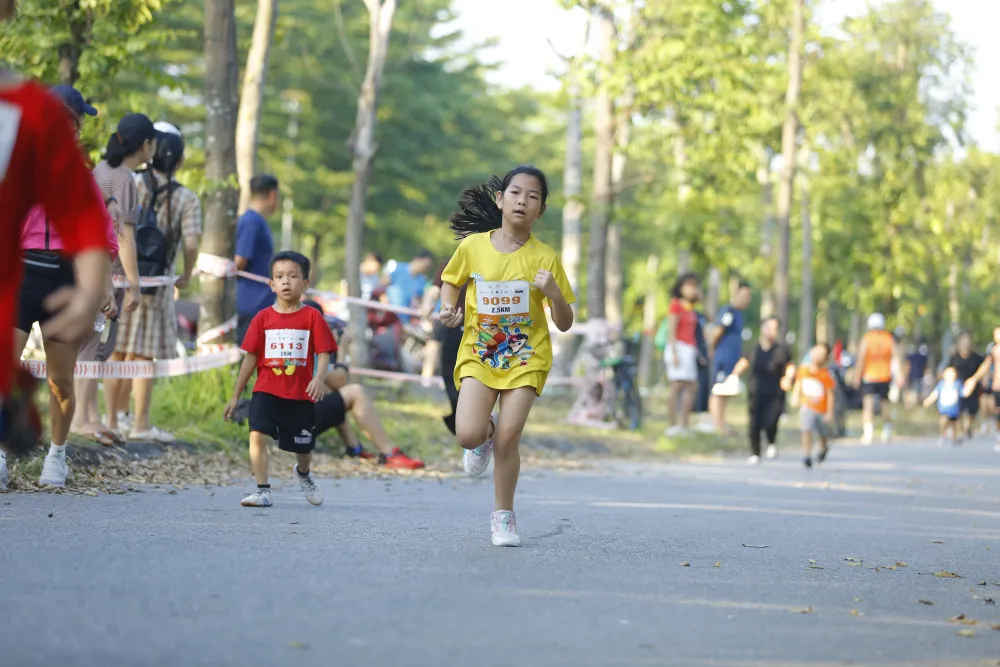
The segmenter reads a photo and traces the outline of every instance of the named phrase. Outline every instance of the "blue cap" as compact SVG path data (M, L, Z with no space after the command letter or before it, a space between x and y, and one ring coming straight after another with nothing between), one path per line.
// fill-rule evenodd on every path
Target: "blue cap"
M51 89L52 93L59 97L65 106L78 116L86 115L94 117L98 115L97 109L88 103L80 92L70 85L62 84L56 86Z

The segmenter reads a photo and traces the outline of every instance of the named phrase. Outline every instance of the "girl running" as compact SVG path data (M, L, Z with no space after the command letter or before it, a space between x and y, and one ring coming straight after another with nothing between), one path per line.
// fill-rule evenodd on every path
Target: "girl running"
M553 359L544 304L548 300L554 325L563 333L572 327L574 295L556 252L531 234L532 226L545 212L548 189L546 175L532 166L520 165L501 180L493 176L488 183L462 192L458 211L451 216L451 228L462 242L442 274L440 320L446 327L466 327L455 368L455 381L460 390L456 423L457 438L465 451L463 462L465 471L471 478L482 474L495 454L495 508L490 519L493 546L520 546L513 501L520 468L519 443L531 406L544 387ZM457 303L460 290L471 281L463 309ZM500 413L492 413L499 397Z

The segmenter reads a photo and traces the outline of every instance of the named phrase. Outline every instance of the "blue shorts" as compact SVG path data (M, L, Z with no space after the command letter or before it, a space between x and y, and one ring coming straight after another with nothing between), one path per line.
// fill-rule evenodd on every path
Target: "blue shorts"
M713 360L712 375L715 384L723 382L732 374L738 361L725 358L717 358Z

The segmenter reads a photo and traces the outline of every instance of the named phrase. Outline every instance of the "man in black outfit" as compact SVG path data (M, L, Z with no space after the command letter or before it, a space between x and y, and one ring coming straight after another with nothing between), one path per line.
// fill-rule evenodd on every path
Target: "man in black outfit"
M957 341L955 354L948 360L947 365L955 368L959 379L963 384L977 373L984 360L983 356L974 351L971 333L962 332ZM975 423L980 407L981 385L976 383L974 391L961 399L961 420L966 439L971 439Z
M736 376L750 370L748 382L749 396L749 434L752 454L748 462L754 466L760 462L761 448L761 431L766 434L768 445L766 453L768 459L777 458L776 439L780 417L784 413L786 392L790 390L794 379L795 369L789 349L780 341L781 323L777 317L769 317L762 322L760 337L749 358L741 358L733 371Z

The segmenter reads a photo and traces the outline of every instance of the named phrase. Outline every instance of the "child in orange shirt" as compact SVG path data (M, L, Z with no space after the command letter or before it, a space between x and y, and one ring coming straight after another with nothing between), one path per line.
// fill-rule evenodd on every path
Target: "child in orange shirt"
M802 365L797 374L796 391L800 406L800 418L803 447L805 455L804 464L806 468L812 468L812 442L814 433L819 436L821 448L816 458L817 463L822 463L826 458L829 448L829 432L827 426L833 423L835 418L835 381L827 368L830 349L824 342L813 347L810 353L809 363Z

